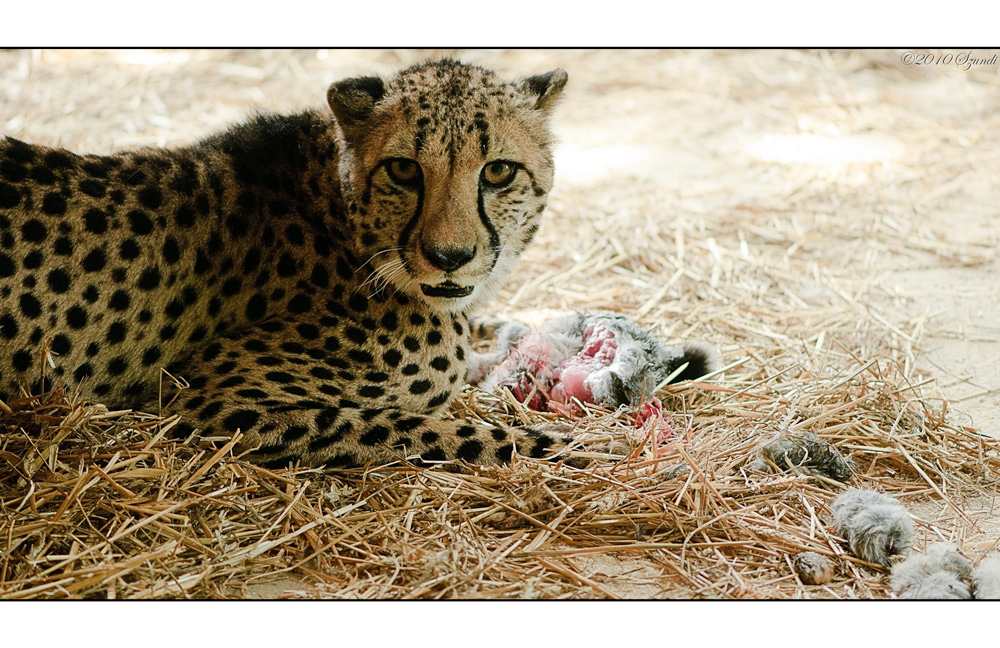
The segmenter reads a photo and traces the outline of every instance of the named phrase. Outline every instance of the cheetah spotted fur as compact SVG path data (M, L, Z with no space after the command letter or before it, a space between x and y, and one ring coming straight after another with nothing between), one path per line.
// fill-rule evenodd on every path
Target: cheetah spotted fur
M327 95L332 114L312 110L293 115L260 115L193 145L169 150L134 150L108 156L80 155L6 138L0 144L0 398L9 399L41 376L45 343L57 367L48 371L49 384L79 386L84 394L113 405L157 412L161 367L190 382L173 407L180 415L179 434L228 435L241 430L240 448L262 465L356 466L405 458L424 463L459 460L482 464L509 463L514 452L547 457L571 441L556 427L505 428L439 417L463 386L471 354L468 312L496 292L536 232L554 174L548 119L568 76L560 69L511 83L482 68L447 60L414 66L387 80L364 76L332 84Z

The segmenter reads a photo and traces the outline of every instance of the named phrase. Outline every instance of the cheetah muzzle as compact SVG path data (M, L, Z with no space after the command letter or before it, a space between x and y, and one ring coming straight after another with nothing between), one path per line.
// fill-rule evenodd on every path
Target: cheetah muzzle
M167 414L181 413L178 434L231 435L239 430L252 459L266 465L355 466L407 458L429 463L458 460L484 464L508 463L514 451L541 458L559 452L571 439L558 429L500 427L439 417L465 383L471 351L467 313L495 293L537 231L554 173L548 119L568 77L561 69L510 83L482 68L445 60L411 67L389 78L361 77L332 84L326 97L332 114L314 109L291 115L261 114L188 147L138 150L106 156L80 155L6 138L0 144L0 394L5 400L42 375L42 348L48 343L55 366L46 379L112 405L157 411L161 368L190 382Z

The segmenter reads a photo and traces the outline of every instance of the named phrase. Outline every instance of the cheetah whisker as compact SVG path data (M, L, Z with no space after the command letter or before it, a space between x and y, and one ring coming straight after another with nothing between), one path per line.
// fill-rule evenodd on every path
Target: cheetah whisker
M368 285L375 284L374 294L378 294L388 286L391 285L396 286L394 294L399 290L397 281L400 276L404 278L408 277L401 259L397 258L376 268L373 274L375 276L370 275L358 290Z
M371 266L373 270L355 292L358 293L363 289L374 284L374 291L372 294L379 294L389 283L389 281L384 273L385 268L389 268L401 265L402 260L398 257L379 267L374 263L375 259L381 255L402 250L404 248L398 246L385 249L375 253L365 262L364 266Z
M365 262L365 265L368 265L372 263L376 257L392 252L398 252L403 250L404 248L398 246L388 248L375 253Z

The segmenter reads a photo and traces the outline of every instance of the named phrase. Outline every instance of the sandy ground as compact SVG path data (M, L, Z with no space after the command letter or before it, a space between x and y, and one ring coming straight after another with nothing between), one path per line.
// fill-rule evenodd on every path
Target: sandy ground
M997 65L969 72L955 69L905 67L898 52L875 52L870 59L847 53L764 52L711 54L704 52L658 59L650 53L646 76L662 78L663 87L649 97L602 96L597 106L567 106L561 126L568 160L562 191L595 181L620 182L641 178L672 194L684 207L705 215L750 206L807 212L815 219L857 216L866 220L866 254L841 259L857 279L850 291L912 338L916 366L934 378L953 415L995 437L1000 437L1000 289L997 252L1000 237L997 129L1000 124L1000 79ZM787 191L792 179L797 185L790 200ZM582 83L598 83L585 72ZM692 89L691 77L703 81ZM786 64L774 67L775 56Z
M840 344L903 362L951 419L1000 439L1000 217L1000 67L995 63L906 65L904 52L724 51L521 51L460 52L460 58L490 66L509 76L567 68L571 81L554 125L561 142L549 220L495 310L504 313L541 308L612 308L661 321L664 336L709 338L727 355L754 351L762 342L824 350ZM284 111L321 103L327 84L347 75L380 73L445 52L335 51L313 52L0 52L0 133L78 151L105 152L124 147L187 143L259 107ZM579 566L593 579L632 597L663 595L662 566L596 557ZM642 258L654 233L677 243L676 259L690 261L691 271L679 280L656 272L653 261L639 268L614 261L620 257ZM536 286L539 265L581 268L564 286ZM986 522L970 542L985 552L998 536L995 527ZM253 590L247 595L269 597L297 589L294 579ZM970 509L989 517L993 501L969 502ZM741 336L722 324L737 320L751 323ZM602 244L609 253L595 264L587 261ZM995 51L977 51L973 59L987 62Z
M829 235L834 246L851 233L823 224L824 218L867 221L856 242L865 251L838 259L854 278L848 291L909 336L917 367L931 377L954 417L992 436L1000 437L1000 293L998 253L1000 237L997 129L1000 124L1000 67L905 66L903 51L862 52L807 52L641 53L641 80L616 78L613 65L597 69L584 63L575 70L575 92L592 94L588 101L568 100L558 126L563 137L561 191L584 192L639 180L672 197L667 204L705 216L750 208L804 219L803 230L816 229L814 246ZM978 51L972 57L990 61L994 51ZM835 255L816 255L818 263L837 262ZM929 55L940 57L961 52L939 51Z

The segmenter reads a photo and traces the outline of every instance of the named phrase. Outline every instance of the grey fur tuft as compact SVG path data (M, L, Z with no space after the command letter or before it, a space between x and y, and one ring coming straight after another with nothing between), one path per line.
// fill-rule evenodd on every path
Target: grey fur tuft
M969 586L960 580L953 574L943 571L937 571L927 575L919 581L901 591L898 596L899 599L920 600L966 600L972 598Z
M850 549L857 557L888 567L891 557L905 554L911 545L914 533L913 523L909 514L897 500L874 491L854 489L849 489L836 498L831 507L836 532L847 540Z
M970 587L963 581L969 576L970 566L966 558L960 554L956 546L948 543L937 543L927 548L923 554L915 554L893 567L890 581L890 585L900 599L928 599L935 600L972 598Z
M714 348L707 343L694 341L685 343L666 349L665 358L661 359L661 370L664 379L669 376L680 367L686 363L687 367L670 382L677 382L698 379L717 370L720 366L718 356Z
M753 471L770 472L772 463L782 470L797 469L807 474L821 476L841 482L847 482L857 468L852 460L843 458L836 449L813 433L808 431L801 434L782 434L777 438L762 447L757 458L750 466Z
M971 573L971 578L974 589L974 596L976 599L989 600L1000 600L1000 556L996 556L983 559Z
M803 583L807 585L820 585L829 582L833 575L834 566L830 559L818 553L810 551L806 551L796 555L793 560L793 567Z

